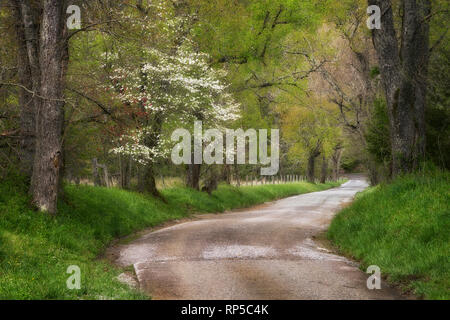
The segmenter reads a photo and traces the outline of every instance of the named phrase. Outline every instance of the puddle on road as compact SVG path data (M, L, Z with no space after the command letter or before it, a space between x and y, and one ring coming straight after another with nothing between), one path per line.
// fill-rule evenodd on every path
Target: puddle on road
M285 255L297 257L308 260L338 261L348 263L346 264L354 265L354 263L344 257L332 254L326 249L318 247L311 238L308 238L299 244L286 250L277 250L271 247L242 245L236 245L210 246L202 253L201 257L206 260L219 259L223 259L242 258L246 259L251 258L255 259L258 258L276 258Z
M203 251L202 257L209 260L212 259L249 258L258 258L271 256L275 256L278 252L276 250L270 247L255 246L239 245L229 245L227 246L212 246Z
M346 261L346 259L332 254L326 253L302 246L296 246L296 247L289 249L288 252L292 255L300 257L311 260L317 260L338 261Z

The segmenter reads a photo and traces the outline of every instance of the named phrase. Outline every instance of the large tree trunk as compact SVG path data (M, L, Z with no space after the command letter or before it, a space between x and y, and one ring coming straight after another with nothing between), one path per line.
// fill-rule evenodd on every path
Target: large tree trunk
M63 105L64 76L66 65L64 61L66 49L64 37L64 11L63 1L55 0L45 0L43 10L40 41L40 54L39 59L41 74L40 96L41 102L37 110L36 129L36 154L34 160L32 194L34 203L40 210L47 211L52 214L56 214L60 179L60 173L62 162L62 133L64 120Z
M403 0L403 16L400 49L396 36L393 18L393 12L390 1L384 0L369 0L369 5L378 5L382 11L381 30L374 29L372 35L373 41L378 57L380 70L385 91L389 114L391 131L393 175L409 172L415 169L424 156L425 148L425 127L424 123L425 103L427 84L427 72L429 56L429 17L431 10L431 0Z

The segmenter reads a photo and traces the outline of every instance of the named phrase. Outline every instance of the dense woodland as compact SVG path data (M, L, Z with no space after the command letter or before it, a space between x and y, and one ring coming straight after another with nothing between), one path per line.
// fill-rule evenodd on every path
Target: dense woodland
M450 168L450 145L448 0L406 0L143 0L3 0L0 6L0 179L18 171L27 177L33 206L56 215L58 199L64 199L63 184L89 183L135 190L162 198L159 190L171 181L185 184L193 189L211 191L221 182L261 180L260 165L174 165L169 158L172 147L171 134L175 128L192 129L194 121L201 120L204 128L280 129L280 175L306 176L309 181L337 180L341 172L367 172L372 185L418 169L427 161L446 170ZM366 25L368 5L378 5L381 10L381 29L370 30ZM81 10L81 27L76 29L68 29L68 5L77 5Z

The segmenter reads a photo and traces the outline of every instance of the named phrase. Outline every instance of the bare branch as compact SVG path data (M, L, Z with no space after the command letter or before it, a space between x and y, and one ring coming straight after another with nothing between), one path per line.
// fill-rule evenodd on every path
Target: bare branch
M106 24L114 22L118 22L118 20L107 20L109 21L105 21L91 24L87 26L80 29L78 29L71 33L67 36L66 40L68 40L80 32L88 31L92 31L90 29L94 27L99 25Z
M13 86L19 87L26 91L34 96L44 100L54 101L67 102L63 99L48 98L37 94L33 91L26 87L22 85L17 83L5 82L0 82L0 85Z

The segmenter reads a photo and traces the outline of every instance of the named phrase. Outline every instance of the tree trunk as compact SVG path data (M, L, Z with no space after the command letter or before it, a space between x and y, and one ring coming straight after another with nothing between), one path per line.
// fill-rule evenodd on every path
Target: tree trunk
M144 191L156 197L161 198L162 198L161 195L157 189L156 184L155 176L153 170L153 164L147 164L149 165L145 166L143 178L144 187Z
M22 16L21 20L23 24L24 35L25 37L28 62L31 76L32 88L31 88L34 93L33 102L35 106L35 112L37 112L42 99L37 97L40 93L41 71L39 59L40 45L40 22L38 13L41 9L34 6L28 1L24 0L14 0L14 4L16 5Z
M199 181L200 183L200 175L201 165L199 164L193 164L193 163L188 165L188 169L187 176L186 185L190 188L197 190L200 190Z
M129 189L130 185L130 176L131 166L130 159L125 157L121 156L119 162L120 160L120 187L123 189Z
M138 168L138 183L137 188L139 192L143 193L147 193L162 199L162 197L158 190L157 190L155 177L153 169L153 163L152 165L151 163L146 165Z
M311 154L308 159L307 178L308 182L314 183L315 181L315 162L316 156L315 154Z
M156 197L163 199L163 198L157 189L156 184L154 168L155 166L155 160L151 159L143 169L143 174L141 177L140 190L151 194ZM145 138L143 142L145 146L151 149L157 148L159 144L159 137L161 133L163 120L163 114L160 112L155 112L152 116L151 123L151 130Z
M43 10L40 41L40 54L39 59L41 74L40 98L41 102L37 110L36 129L36 154L34 160L32 194L34 203L40 210L55 214L57 210L57 203L60 179L60 171L62 163L62 134L64 118L63 107L64 103L63 96L65 70L64 55L65 46L64 41L64 20L63 1L55 0L45 0Z
M104 184L102 184L108 188L111 187L111 182L107 166L105 165L101 165L100 167L102 168L103 172L103 176Z
M92 161L92 171L94 186L99 186L101 185L101 181L98 169L98 163L97 158L94 158Z
M142 193L144 193L146 188L145 187L145 178L144 180L145 172L145 167L139 165L137 168L137 190Z
M240 165L236 164L234 166L235 177L236 181L236 186L239 187L241 186L241 183L239 171L239 166Z
M376 163L372 160L370 159L366 162L368 162L368 169L369 179L370 185L374 186L378 184L379 182L379 174L378 169Z
M342 148L338 148L334 150L334 153L332 157L332 177L333 181L337 181L339 178L340 165L342 154L343 149Z
M400 49L396 36L391 1L381 0L368 0L369 5L378 5L383 13L381 30L374 29L372 35L374 46L377 52L379 63L389 113L391 132L392 156L392 170L394 176L414 170L423 158L425 151L425 100L427 85L427 72L429 57L429 16L431 12L431 0L403 0L403 16Z
M223 182L224 180L227 184L231 184L231 170L230 165L226 164L225 164L221 167L223 167L222 176Z
M206 192L207 192L210 196L213 191L217 189L218 183L220 179L220 173L219 169L215 166L209 166L207 172L206 171L206 176L204 180L204 186L203 186L201 191Z
M327 179L328 171L328 160L324 155L322 158L321 176L320 182L323 183L325 183Z
M29 177L31 177L35 150L35 127L35 111L33 97L30 92L33 88L32 78L28 55L27 44L20 5L17 1L12 1L13 14L16 20L16 31L18 50L18 54L17 59L19 82L24 88L19 89L20 123L20 134L21 138L20 143L20 163L21 171Z

